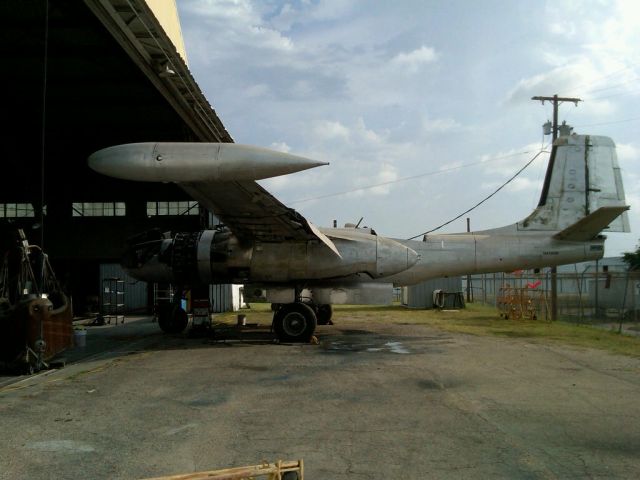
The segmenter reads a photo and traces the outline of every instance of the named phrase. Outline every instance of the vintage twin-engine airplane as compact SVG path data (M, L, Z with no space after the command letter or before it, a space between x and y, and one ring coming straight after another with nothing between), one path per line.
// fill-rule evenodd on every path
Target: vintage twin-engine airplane
M371 229L345 228L318 228L294 210L286 207L259 185L256 180L308 169L324 163L288 154L255 147L224 143L143 143L114 146L96 152L89 157L89 166L100 173L123 179L176 183L223 223L219 227L194 233L177 233L171 238L150 236L131 247L123 264L132 276L150 282L166 282L187 287L215 283L238 283L267 289L267 300L280 305L274 314L274 327L280 338L289 341L307 341L313 333L317 323L328 323L333 303L386 303L380 298L391 295L393 286L414 284L435 277L537 268L597 259L604 255L604 239L600 231L629 231L624 192L614 144L610 138L599 136L572 135L561 137L554 143L538 207L524 220L502 228L466 233L425 235L421 242L380 237ZM160 315L159 324L165 332L181 332L187 325L186 313L177 305Z

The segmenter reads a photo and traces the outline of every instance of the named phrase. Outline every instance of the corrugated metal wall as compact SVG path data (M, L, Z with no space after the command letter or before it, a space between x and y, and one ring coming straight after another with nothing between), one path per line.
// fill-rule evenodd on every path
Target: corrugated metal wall
M209 296L213 313L227 312L228 311L233 311L232 285L228 284L215 284L209 286Z
M124 301L126 313L138 313L143 314L147 312L147 283L135 279L127 274L119 264L115 263L100 264L100 282L99 286L100 296L100 305L104 304L104 289L105 287L104 280L108 278L119 278L124 281Z
M406 287L406 307L413 308L429 309L433 308L433 290L440 290L451 293L456 292L462 292L462 277L448 277L428 280L418 284Z
M112 278L121 278L124 282L124 300L126 313L138 313L143 314L149 312L148 299L148 283L139 281L128 275L120 265L115 263L100 264L100 282L99 286L100 296L100 306L105 302L104 293L105 284L103 279ZM234 310L232 289L232 285L224 284L209 285L209 296L214 314Z

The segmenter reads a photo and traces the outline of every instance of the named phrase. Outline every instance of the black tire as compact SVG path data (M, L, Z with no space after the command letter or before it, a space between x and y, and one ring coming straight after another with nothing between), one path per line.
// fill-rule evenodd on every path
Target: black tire
M289 342L308 342L315 331L317 321L315 313L312 308L305 304L301 303L284 304L274 315L274 328L280 341Z
M27 361L22 367L22 373L25 375L32 375L36 373L37 371L35 366L29 361Z
M331 325L334 323L331 321L333 312L332 305L330 304L323 304L317 306L316 311L317 321L318 325Z
M187 326L188 322L188 317L186 312L178 305L172 305L159 310L158 315L158 324L163 332L169 334L175 334L183 332Z

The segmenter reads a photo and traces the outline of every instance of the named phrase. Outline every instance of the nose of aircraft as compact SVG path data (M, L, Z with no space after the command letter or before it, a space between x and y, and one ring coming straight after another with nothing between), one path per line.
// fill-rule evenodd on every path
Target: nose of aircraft
M379 277L389 276L406 270L415 264L419 259L419 255L412 249L404 245L397 241L388 238L378 237L377 250L377 273Z

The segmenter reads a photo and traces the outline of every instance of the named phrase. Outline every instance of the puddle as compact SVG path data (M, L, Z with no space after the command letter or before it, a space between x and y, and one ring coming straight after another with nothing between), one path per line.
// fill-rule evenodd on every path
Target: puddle
M352 352L356 353L360 352L377 353L409 354L413 353L402 342L396 341L388 341L382 340L379 342L374 342L368 341L363 343L340 340L326 340L321 342L321 346L325 351L332 352Z
M87 453L94 452L95 448L91 445L70 440L50 440L48 441L32 442L25 445L28 449L46 452L78 453Z
M431 379L426 379L418 382L418 385L422 388L428 390L444 390L444 387L445 388L443 384L435 380Z
M182 426L169 429L165 432L164 431L164 436L170 436L175 435L181 432L189 430L195 428L197 425L193 423L190 423Z

